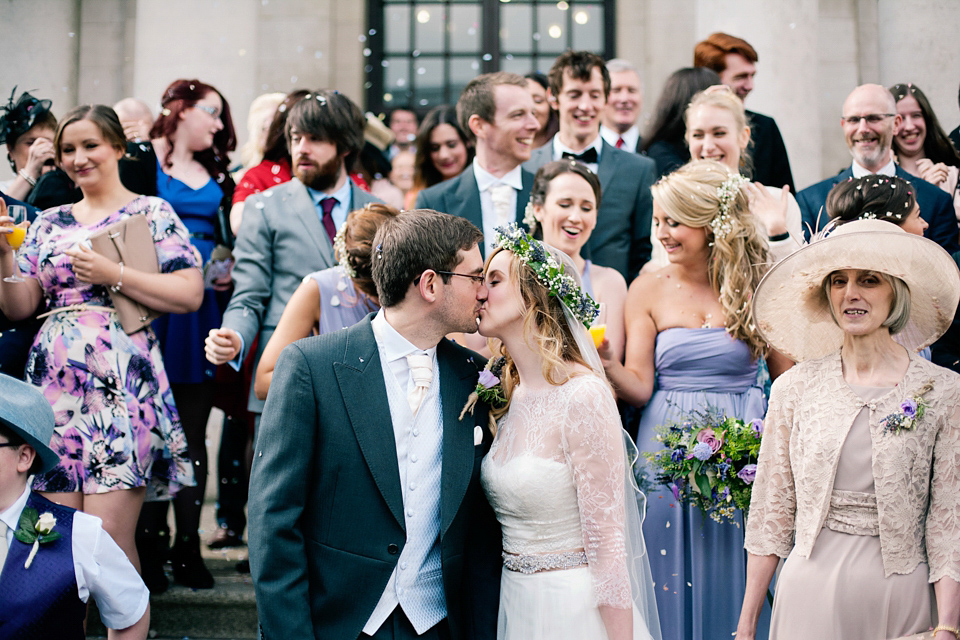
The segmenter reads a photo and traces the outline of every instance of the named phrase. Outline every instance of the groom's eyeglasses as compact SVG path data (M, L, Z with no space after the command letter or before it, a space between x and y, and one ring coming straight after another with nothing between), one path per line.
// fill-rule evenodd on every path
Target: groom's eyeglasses
M458 276L468 278L472 280L477 284L483 284L485 279L483 275L474 275L458 273L454 272L442 271L436 271L436 273L443 275Z

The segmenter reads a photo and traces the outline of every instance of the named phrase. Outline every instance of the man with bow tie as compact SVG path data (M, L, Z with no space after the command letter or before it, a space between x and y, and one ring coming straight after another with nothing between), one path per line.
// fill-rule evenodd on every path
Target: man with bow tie
M463 131L475 143L476 153L473 163L458 176L421 191L417 198L416 206L464 217L483 231L485 241L480 246L484 257L495 241L495 229L511 222L522 223L533 183L533 174L523 169L521 164L530 159L534 137L540 126L535 116L533 99L525 88L527 80L514 73L498 72L479 75L465 87L457 103L457 117Z
M600 134L601 121L611 87L610 74L602 58L588 51L568 51L557 58L548 75L548 99L559 114L560 129L551 142L536 150L523 166L533 173L552 160L571 159L582 162L598 175L602 188L602 196L596 226L585 249L586 255L596 264L617 269L630 282L651 256L652 197L650 190L656 176L655 163L648 158L618 149L604 141Z

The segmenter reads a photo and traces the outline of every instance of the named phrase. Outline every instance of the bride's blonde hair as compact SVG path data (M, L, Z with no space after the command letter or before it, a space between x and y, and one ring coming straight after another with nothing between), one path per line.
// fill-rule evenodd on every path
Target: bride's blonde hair
M550 385L559 386L580 373L575 368L575 364L590 369L578 347L575 339L564 315L562 304L558 298L549 294L549 290L537 278L535 272L510 252L510 282L518 289L525 314L522 327L523 334L530 346L539 353L542 359L542 373ZM509 409L513 391L519 378L518 371L512 358L499 340L492 339L488 343L494 358L501 355L506 359L500 376L507 404L491 410L491 417L494 421L506 414ZM545 249L565 266L565 272L573 277L580 287L581 280L571 260L565 254L545 244ZM487 257L487 267L495 255L507 249L497 248Z
M698 160L689 163L658 181L651 189L655 201L672 220L689 227L705 228L709 245L708 264L709 281L719 300L724 313L725 326L731 336L746 343L754 358L765 356L769 348L756 329L750 302L754 291L769 267L768 246L759 233L757 222L749 210L748 198L742 186L736 181L738 176L721 163L711 160ZM725 183L732 186L732 195L722 213L721 188ZM714 226L721 228L717 234L714 230Z

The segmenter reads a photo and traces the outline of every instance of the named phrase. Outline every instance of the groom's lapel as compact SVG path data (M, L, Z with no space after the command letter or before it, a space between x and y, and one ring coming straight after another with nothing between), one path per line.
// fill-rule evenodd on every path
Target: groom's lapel
M474 430L476 423L474 416L468 413L461 422L458 416L477 382L478 368L462 351L456 349L445 339L438 344L437 352L443 419L441 511L441 536L445 533L458 511L472 477L474 464Z
M378 488L397 522L404 528L403 503L395 437L379 353L370 323L371 315L348 331L343 362L333 364L335 373L349 418L365 461Z

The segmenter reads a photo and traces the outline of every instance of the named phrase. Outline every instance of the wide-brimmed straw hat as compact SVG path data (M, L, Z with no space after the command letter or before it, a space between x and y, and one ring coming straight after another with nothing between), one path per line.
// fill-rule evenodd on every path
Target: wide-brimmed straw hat
M42 464L40 471L48 471L59 464L59 456L49 446L55 428L55 417L50 402L33 386L5 374L0 374L0 423L14 432L35 450Z
M866 219L850 222L837 227L831 234L802 248L775 265L760 282L753 298L754 315L758 330L771 346L797 362L825 356L840 350L845 334L833 318L821 283L833 271L845 269L871 270L897 277L906 283L911 293L910 318L904 329L893 338L910 351L920 350L937 340L950 326L960 300L960 273L953 258L937 244L920 236L908 233L890 222Z

